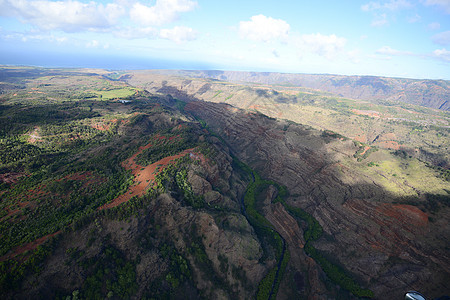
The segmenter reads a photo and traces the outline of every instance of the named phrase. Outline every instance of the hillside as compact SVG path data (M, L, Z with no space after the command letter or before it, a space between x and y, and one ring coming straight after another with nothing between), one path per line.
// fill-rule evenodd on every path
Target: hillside
M224 82L140 72L113 73L102 70L82 70L19 68L1 68L0 123L0 175L1 215L0 284L2 299L57 298L95 298L256 299L400 298L406 290L417 289L433 298L449 293L448 280L450 269L446 237L449 232L449 209L448 154L442 149L448 146L448 117L446 112L416 107L375 107L381 112L378 118L366 114L375 104L334 97L313 90L241 85ZM365 133L376 123L378 127L364 142L337 132L338 124L350 123L346 117L365 125ZM321 109L328 119L316 128L307 123L315 121L310 112ZM382 147L382 141L402 140L402 148ZM303 112L302 119L294 120L296 109ZM412 134L409 126L417 126L417 135ZM388 135L392 128L398 136Z
M200 100L217 103L227 103L240 108L257 111L274 118L284 119L307 125L319 130L330 130L361 143L368 147L379 148L396 151L401 155L411 156L427 162L437 167L448 169L450 160L448 145L450 144L449 136L450 116L448 112L404 103L385 105L339 97L315 90L289 86L271 85L240 84L214 80L156 74L152 71L136 71L121 74L123 80L131 84L145 89L153 93L172 96L179 99L189 100Z
M166 70L162 71L154 71L154 72L163 74L197 78L206 78L241 83L250 83L309 88L331 93L336 96L344 97L354 99L367 100L375 103L388 104L395 104L402 103L418 105L447 111L450 110L450 83L445 80L423 80L400 78L393 78L374 76L351 76L319 74L301 74L258 72L214 71L170 71Z

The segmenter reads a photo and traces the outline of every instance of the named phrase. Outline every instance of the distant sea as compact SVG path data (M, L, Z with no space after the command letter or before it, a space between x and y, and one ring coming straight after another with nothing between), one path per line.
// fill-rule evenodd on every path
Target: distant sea
M34 52L33 54L16 52L12 53L0 49L0 65L10 65L33 66L46 67L50 68L54 67L69 68L98 68L112 70L158 69L197 69L204 70L210 69L213 67L207 63L179 60L172 60L144 57L136 57L113 55L76 54L44 53L40 53Z

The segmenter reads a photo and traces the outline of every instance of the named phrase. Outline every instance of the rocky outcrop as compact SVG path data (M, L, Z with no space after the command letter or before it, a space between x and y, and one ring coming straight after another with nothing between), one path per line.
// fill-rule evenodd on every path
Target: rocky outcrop
M74 292L81 291L86 294L94 280L91 269L96 261L105 262L113 252L116 266L122 264L134 266L129 270L135 271L136 287L132 294L139 298L169 294L178 299L196 299L202 296L211 299L251 299L255 294L259 283L272 265L262 259L262 247L254 231L240 209L240 201L248 184L232 166L232 160L225 145L216 138L208 137L202 139L209 149L212 159L199 152L192 152L189 156L190 161L187 165L187 180L196 196L201 197L208 205L202 208L194 208L184 203L182 193L175 189L170 190L156 197L144 196L142 208L122 219L120 212L129 209L124 207L125 203L115 208L118 216L110 209L99 211L95 219L78 229L60 234L60 239L55 245L54 253L47 259L40 273L26 278L21 289L4 298L27 299L35 297L52 298L70 295ZM99 274L110 271L115 264L100 266L100 270L94 269ZM184 277L180 276L180 264L185 261Z
M289 201L291 205L305 209L317 219L324 229L325 236L314 243L316 247L344 266L361 282L375 292L376 298L401 297L404 291L413 288L437 296L448 290L442 278L449 277L448 259L442 237L449 230L448 225L443 228L434 223L429 222L426 214L415 206L391 204L396 198L371 179L355 170L338 163L344 157L350 158L355 150L351 142L337 138L325 140L319 132L300 125L288 124L257 114L239 110L227 105L221 105L202 102L191 102L186 105L186 110L206 121L211 130L223 136L236 155L255 169L264 177L284 184L291 194ZM301 234L292 223L281 207L266 204L266 214L291 247L297 247L297 252ZM306 266L300 262L296 267L300 271Z

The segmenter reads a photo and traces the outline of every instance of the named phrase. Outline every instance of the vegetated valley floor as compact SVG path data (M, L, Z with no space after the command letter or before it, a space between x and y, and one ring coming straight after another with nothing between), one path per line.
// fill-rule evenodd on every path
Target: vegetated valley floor
M388 106L341 98L318 91L266 85L248 85L141 72L114 73L102 70L1 67L0 72L0 237L1 296L6 299L37 298L188 298L257 299L401 297L406 290L417 289L431 298L449 294L448 280L450 273L448 244L449 224L448 141L448 113L402 104Z

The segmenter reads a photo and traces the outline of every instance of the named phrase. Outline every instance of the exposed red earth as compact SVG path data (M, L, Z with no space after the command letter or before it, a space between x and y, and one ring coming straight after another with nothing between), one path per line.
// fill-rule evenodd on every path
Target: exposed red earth
M372 147L368 146L365 146L365 147L362 153L360 154L363 155Z
M106 131L110 129L112 125L117 123L120 121L117 119L110 119L112 120L108 120L96 122L91 124L90 126L95 129L102 131ZM127 123L130 121L128 120L121 120L120 123L123 124Z
M17 202L18 207L14 209L7 208L8 212L7 215L2 218L2 220L13 215L20 213L24 207L28 207L33 210L37 205L34 200L50 195L52 193L46 190L47 186L48 185L42 184L37 187L29 190L25 193L18 197ZM65 180L72 180L83 181L83 186L87 187L91 185L99 184L106 181L106 178L100 177L88 171L89 172L79 172L67 175L55 181L59 182ZM29 250L33 250L50 238L60 233L58 230L57 232L47 235L25 245L14 248L11 253L0 258L0 262L6 260L21 254ZM68 195L58 195L62 200L70 196ZM26 217L22 216L18 220L22 220Z
M188 154L197 159L203 160L201 154L195 153L194 148L185 150L178 154L166 157L152 164L145 166L140 165L135 162L135 158L146 149L150 148L154 144L150 143L141 147L140 147L136 153L122 163L122 166L127 170L131 170L133 177L133 183L124 194L120 195L109 203L97 208L101 210L115 207L130 200L133 196L143 196L151 186L153 187L156 175L168 165L174 163L176 159L180 158ZM165 137L157 135L156 139L165 139ZM173 140L179 136L173 136L168 139Z
M17 182L20 177L25 175L24 173L20 173L10 172L12 173L8 173L0 174L0 182L3 182L9 184L13 184Z
M205 158L200 154L195 152L193 148L185 150L178 154L166 157L154 163L144 167L135 162L135 158L146 149L152 147L152 142L147 145L140 147L136 153L122 163L123 168L131 171L134 177L134 184L130 186L126 193L119 196L109 203L99 207L99 210L115 207L130 200L134 196L143 196L149 187L153 186L155 177L157 174L157 168L160 172L168 165L175 162L175 160L184 156L190 154L193 159L197 159L204 162ZM0 261L10 259L27 251L36 249L40 245L44 243L48 239L60 233L58 230L57 232L41 237L30 243L14 248L11 253L0 258ZM84 181L84 186L94 184L106 179L98 179L90 172L78 173L70 174L56 181L69 180L77 180ZM49 192L44 191L46 185L42 185L34 189L29 190L25 197L29 200L49 194ZM31 206L31 201L19 202L19 208L9 211L7 216L20 212L22 207ZM167 137L157 135L156 139L162 140ZM167 139L172 141L180 136L174 136Z
M399 146L398 142L392 141L381 141L375 144L381 148L387 149L398 150L400 149L400 144Z
M352 109L352 112L359 115L365 115L370 117L379 118L380 118L380 113L376 111L364 110L362 110Z
M428 215L415 206L400 204L396 205L386 204L378 206L377 211L385 215L395 219L404 224L410 227L423 227L428 225Z
M34 241L24 245L15 248L11 250L11 253L6 255L2 257L0 257L0 261L4 261L24 253L27 251L35 250L38 246L42 245L46 240L59 234L62 231L57 231L57 232L50 234L47 235L37 239Z

